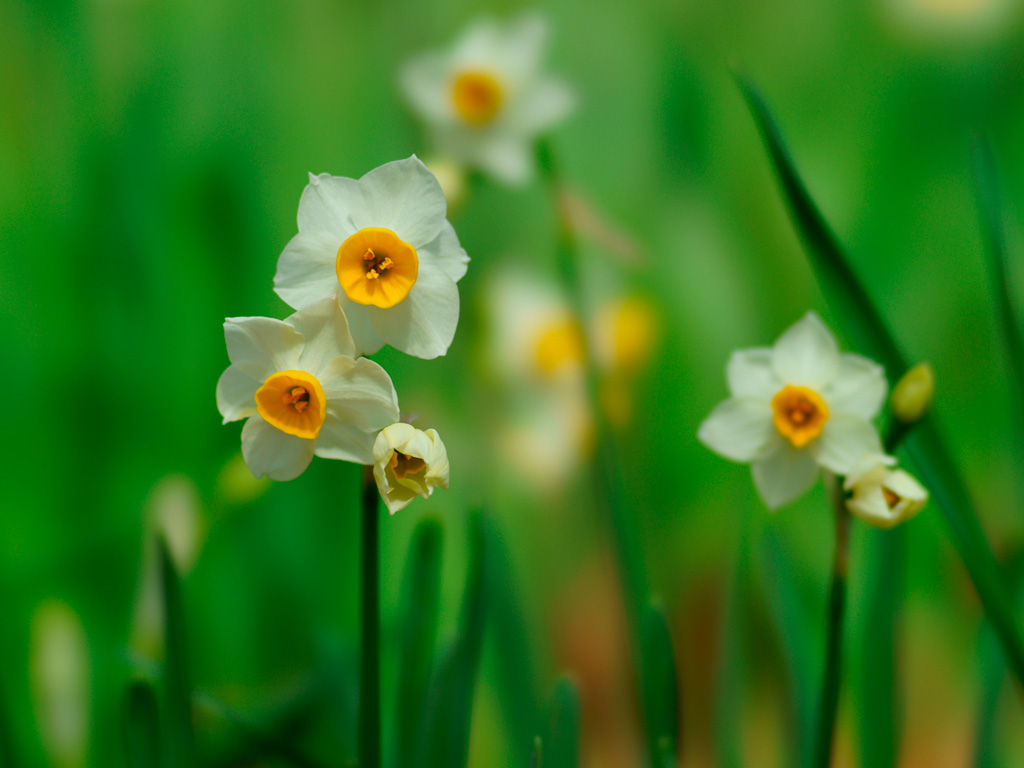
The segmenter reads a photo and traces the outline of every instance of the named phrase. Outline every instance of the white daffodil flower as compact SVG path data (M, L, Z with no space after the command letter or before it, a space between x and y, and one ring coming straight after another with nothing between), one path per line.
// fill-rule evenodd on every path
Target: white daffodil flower
M759 493L769 508L778 508L803 494L816 479L819 466L839 475L846 475L863 455L883 453L878 434L870 420L877 415L886 397L887 385L882 367L859 355L839 353L835 339L816 314L811 312L784 332L771 348L765 347L734 352L727 364L727 380L732 397L716 407L699 428L698 437L707 447L729 460L752 463L753 480Z
M449 464L445 446L434 429L422 431L406 423L394 423L382 430L377 437L373 447L373 472L378 489L391 515L409 504L417 496L428 498L436 486L447 489L449 484Z
M452 341L459 317L459 295L456 283L465 275L469 260L446 216L446 200L438 181L419 159L414 156L380 166L358 180L324 174L313 176L301 196L298 212L298 234L289 242L280 256L273 284L278 295L296 310L335 296L346 315L358 355L371 354L386 344L425 360L445 354Z
M450 50L424 54L410 61L403 70L401 80L403 90L414 111L427 123L439 151L471 167L479 168L505 183L519 185L529 180L534 172L534 141L541 133L560 121L572 110L576 98L564 82L541 73L540 66L547 44L548 26L543 17L532 13L506 25L491 19L481 20L469 28Z
M399 417L397 398L390 376L376 363L356 356L346 317L333 297L317 302L281 321L263 317L228 318L224 325L230 365L217 384L217 403L225 423L247 418L242 431L242 454L254 476L266 475L274 480L292 480L304 471L314 455L366 464L372 463L374 441L378 431Z
M844 482L844 489L853 494L846 502L847 511L873 526L886 529L912 518L926 506L929 496L928 491L910 474L900 469L892 469L897 460L889 456L869 454L861 458L848 473Z

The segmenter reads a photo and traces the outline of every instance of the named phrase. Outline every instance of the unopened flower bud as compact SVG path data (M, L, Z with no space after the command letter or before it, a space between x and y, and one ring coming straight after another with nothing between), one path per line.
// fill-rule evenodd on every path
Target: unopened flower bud
M915 516L927 504L929 493L913 476L901 469L890 469L897 462L894 458L882 455L866 455L855 465L845 479L844 489L853 493L846 503L848 511L870 525L880 528L890 528Z
M449 464L445 447L437 432L433 429L422 431L406 423L395 423L382 430L377 436L373 450L374 462L373 472L379 492L391 514L403 508L417 496L428 498L436 486L447 489L449 482Z
M913 423L919 420L925 415L933 400L935 389L935 378L932 366L926 362L918 364L905 373L893 390L890 400L890 410L894 417L906 423Z

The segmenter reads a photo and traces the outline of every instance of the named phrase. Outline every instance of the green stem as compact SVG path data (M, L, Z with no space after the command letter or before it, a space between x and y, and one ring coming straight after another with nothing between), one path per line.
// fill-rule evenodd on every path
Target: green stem
M827 768L831 763L836 717L839 699L842 646L843 616L845 607L848 564L849 518L844 506L842 489L834 475L831 479L833 503L835 508L836 526L835 551L828 611L828 623L825 665L822 684L818 726L813 765L817 768Z
M358 718L358 768L381 768L380 701L380 663L379 634L380 620L379 597L379 497L371 466L363 466L361 500L361 596L360 613L361 619L360 686Z
M552 196L557 219L556 267L573 315L579 325L582 344L582 359L590 408L595 428L595 458L589 462L596 502L601 508L613 538L624 594L634 678L641 701L643 679L641 653L642 641L640 628L643 609L647 601L647 587L645 570L628 518L619 462L612 437L612 432L600 400L600 376L595 364L593 346L583 319L586 315L586 304L580 282L578 247L574 230L564 204L564 187L553 149L548 141L542 141L538 147L538 159Z

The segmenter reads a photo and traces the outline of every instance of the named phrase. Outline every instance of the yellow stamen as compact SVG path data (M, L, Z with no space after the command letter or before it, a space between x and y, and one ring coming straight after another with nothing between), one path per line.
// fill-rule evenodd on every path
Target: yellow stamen
M397 479L403 479L410 474L416 474L422 471L426 465L425 461L421 458L407 455L395 450L389 461L388 465L393 471Z
M492 75L477 71L468 71L460 74L455 78L452 89L452 96L456 110L465 122L475 126L481 126L491 122L499 111L502 105L503 97L500 84Z
M814 391L805 387L787 385L773 397L772 402L774 423L779 432L790 441L795 448L802 448L820 435L829 416L828 408L822 398Z
M368 227L358 231L346 239L339 248L336 260L336 273L340 285L349 299L360 304L388 308L396 305L406 297L416 281L418 274L418 258L415 248L402 240L391 230L377 227Z
M287 434L309 439L317 437L326 417L326 399L320 383L314 376L304 371L288 370L271 375L256 392L255 397L258 412L266 421Z

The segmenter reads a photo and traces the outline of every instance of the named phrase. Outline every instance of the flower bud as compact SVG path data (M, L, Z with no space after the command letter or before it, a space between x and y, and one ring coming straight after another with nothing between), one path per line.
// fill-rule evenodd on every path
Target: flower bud
M890 469L897 461L892 457L880 455L866 455L856 464L845 479L844 489L853 493L846 503L847 510L867 523L877 528L890 528L915 516L927 504L929 493L913 476L901 469Z
M51 765L57 768L77 768L84 766L87 751L90 715L90 670L86 637L79 618L66 603L53 600L44 603L33 613L31 643L31 681L37 724Z
M435 430L422 431L406 423L395 423L383 429L377 436L373 450L374 465L373 472L379 492L390 513L393 514L410 503L416 495L428 499L436 485L447 490L449 481L449 464L445 447Z
M933 400L935 388L935 378L932 366L926 362L918 364L905 373L893 390L890 400L890 410L893 416L904 423L914 423L925 415Z

